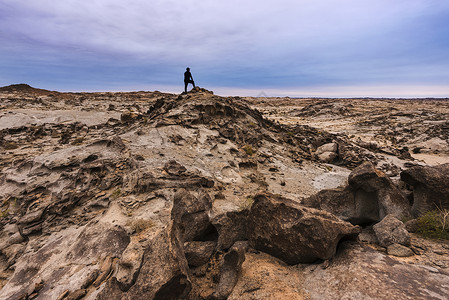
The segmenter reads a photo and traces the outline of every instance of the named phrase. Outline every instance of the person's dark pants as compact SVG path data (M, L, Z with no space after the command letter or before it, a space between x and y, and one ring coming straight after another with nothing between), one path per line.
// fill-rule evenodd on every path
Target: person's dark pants
M185 92L187 92L187 87L189 83L191 83L195 89L195 85L193 80L188 80L190 81L185 81Z

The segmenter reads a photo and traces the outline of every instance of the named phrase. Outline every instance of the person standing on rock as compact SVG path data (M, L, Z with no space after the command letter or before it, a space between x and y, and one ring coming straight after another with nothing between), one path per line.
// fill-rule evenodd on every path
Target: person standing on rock
M188 67L187 66L186 71L184 74L185 91L186 93L187 91L187 87L190 82L193 86L193 88L195 88L195 84L193 80L192 74L190 72L190 68Z

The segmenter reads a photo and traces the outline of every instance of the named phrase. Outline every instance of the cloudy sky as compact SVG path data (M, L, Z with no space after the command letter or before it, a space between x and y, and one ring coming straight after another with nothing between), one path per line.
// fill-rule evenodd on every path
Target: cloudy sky
M339 97L351 96L406 97L449 97L449 0L278 0L274 1L246 0L177 0L88 0L0 0L0 86L25 82L36 87L64 91L113 91L156 90L180 93L183 89L183 73L188 65L197 84L222 95L258 95L261 91L270 96L306 97L310 96Z

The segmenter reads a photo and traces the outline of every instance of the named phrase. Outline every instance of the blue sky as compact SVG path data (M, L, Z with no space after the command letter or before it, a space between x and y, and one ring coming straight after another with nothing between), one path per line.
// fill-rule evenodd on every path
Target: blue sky
M25 82L36 87L64 91L111 91L156 90L180 93L183 88L183 73L188 65L197 84L222 95L257 95L262 91L271 96L306 97L310 96L337 97L377 96L382 97L449 97L449 1L417 0L295 0L258 1L248 0L207 1L139 0L91 0L87 1L71 0L0 0L0 86Z

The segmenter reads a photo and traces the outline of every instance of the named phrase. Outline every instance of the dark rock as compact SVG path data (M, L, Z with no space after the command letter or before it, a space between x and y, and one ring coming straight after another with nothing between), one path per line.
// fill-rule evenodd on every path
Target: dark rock
M241 271L241 267L245 259L245 253L248 247L247 242L236 242L222 258L220 265L220 277L218 285L215 291L210 298L215 299L226 299L232 292L237 282L239 275Z
M165 164L164 169L169 175L175 176L179 176L185 173L187 170L184 166L173 160L172 160Z
M352 171L348 178L348 182L351 187L355 190L361 189L369 193L371 192L375 192L382 189L388 188L391 184L391 182L387 176L379 170L375 169L371 162L366 162L361 165Z
M429 166L415 166L402 172L400 176L402 180L413 187L413 201L412 214L416 217L430 210L441 208L449 208L449 163L431 167Z
M316 194L303 200L303 204L306 206L324 210L332 213L344 220L356 224L361 224L365 220L370 220L378 217L377 216L376 212L368 209L362 210L360 205L357 207L355 200L353 191L348 186L344 188L330 189L320 191ZM368 215L364 216L360 215L365 212L376 215L372 216ZM359 211L356 211L358 207Z
M289 264L310 263L320 259L326 260L331 258L335 253L338 242L344 237L356 235L360 232L360 228L352 225L327 212L303 206L291 200L270 194L257 194L248 216L248 234L250 243L252 247L258 250L263 251L280 259Z
M19 221L18 223L21 224L29 224L40 220L43 214L44 210L42 209L27 214L22 217Z
M403 223L392 215L387 215L382 221L374 225L373 229L378 239L380 246L387 247L392 244L397 243L406 246L410 246L411 238Z
M195 267L203 265L208 262L212 255L216 247L217 243L214 241L191 241L184 243L184 249L185 255L189 265Z
M227 212L226 214L217 216L212 220L212 223L218 232L218 241L217 250L225 250L230 248L235 242L240 241L247 240L247 224L248 210L244 209L246 210Z
M86 295L87 291L88 290L83 289L79 289L75 291L68 294L69 295L65 298L63 299L68 300L78 300L82 298Z
M125 112L123 113L122 113L120 118L123 123L129 123L133 122L141 117L139 114L130 112Z
M199 194L198 198L194 196L189 192L183 189L181 189L174 195L173 206L171 213L172 220L179 226L181 238L182 242L196 240L204 240L204 236L209 232L211 225L208 214L212 207L212 202L210 197L206 192L202 191Z

